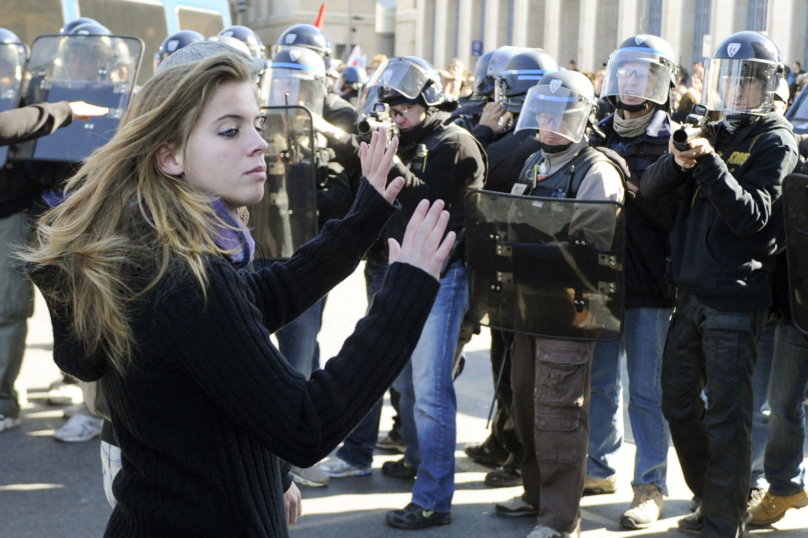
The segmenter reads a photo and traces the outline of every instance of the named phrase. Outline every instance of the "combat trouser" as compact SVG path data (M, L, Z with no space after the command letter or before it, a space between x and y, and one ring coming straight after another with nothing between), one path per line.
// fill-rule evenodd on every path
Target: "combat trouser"
M537 338L516 334L514 341L511 380L514 396L514 414L517 433L524 448L524 456L521 467L525 491L523 500L539 508L538 525L546 526L561 532L575 532L580 530L581 521L580 504L585 476L589 428L588 413L590 394L591 370L594 342L566 341Z
M27 318L33 315L33 283L16 270L20 262L12 257L13 249L28 241L30 237L29 216L27 212L20 212L0 219L0 414L17 419L20 410L14 385L21 368L27 333Z
M699 298L688 292L680 292L666 341L662 367L663 412L669 423L671 435L687 485L695 495L702 497L701 511L704 518L703 537L734 538L739 534L746 511L751 471L751 433L753 413L752 379L757 355L756 343L765 322L766 310L747 313L721 312L706 306ZM707 409L700 393L707 384Z

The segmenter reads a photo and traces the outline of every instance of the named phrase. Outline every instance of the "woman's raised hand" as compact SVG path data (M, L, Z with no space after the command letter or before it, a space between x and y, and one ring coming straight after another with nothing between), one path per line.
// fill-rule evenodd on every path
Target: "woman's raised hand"
M398 146L398 138L394 137L387 149L385 149L387 137L385 129L383 127L372 134L371 141L369 146L363 141L360 146L360 154L362 174L391 205L404 185L404 178L398 177L387 185L387 177Z
M445 260L449 254L456 237L454 232L449 232L441 242L443 235L449 220L449 213L443 210L445 203L441 200L437 200L430 206L428 200L421 200L407 226L401 246L395 239L388 239L389 247L389 263L400 262L410 264L423 270L435 278L439 280L441 269Z

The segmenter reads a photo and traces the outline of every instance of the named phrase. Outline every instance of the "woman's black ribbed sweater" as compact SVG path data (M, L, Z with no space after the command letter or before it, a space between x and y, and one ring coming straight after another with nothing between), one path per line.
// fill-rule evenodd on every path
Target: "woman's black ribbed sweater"
M151 293L131 320L138 346L125 376L86 360L81 345L72 339L64 321L53 315L55 359L62 369L87 381L100 378L124 457L123 468L112 487L118 502L107 527L106 537L214 536L287 537L278 457L305 468L329 454L383 395L412 353L438 290L437 280L408 264L392 264L370 310L336 356L307 380L288 364L270 342L269 336L306 310L355 269L365 251L377 238L394 209L364 179L351 212L345 219L328 223L318 237L303 247L288 261L256 273L236 272L226 260L212 258L208 266L209 282L205 301L193 276L171 274Z

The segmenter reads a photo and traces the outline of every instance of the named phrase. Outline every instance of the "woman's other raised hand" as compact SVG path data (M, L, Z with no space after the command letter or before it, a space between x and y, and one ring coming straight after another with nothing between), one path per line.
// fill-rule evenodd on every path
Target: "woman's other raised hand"
M454 243L456 236L455 232L450 232L443 238L444 232L449 221L449 213L443 210L444 204L443 200L438 200L431 204L426 200L421 200L407 226L401 246L395 239L388 239L389 249L389 263L400 262L410 264L423 270L435 278L439 280L441 269Z

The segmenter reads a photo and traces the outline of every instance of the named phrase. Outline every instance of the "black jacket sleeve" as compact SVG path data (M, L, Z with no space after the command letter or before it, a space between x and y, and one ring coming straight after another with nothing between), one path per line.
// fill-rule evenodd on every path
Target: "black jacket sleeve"
M646 169L643 175L640 186L640 193L645 197L652 200L659 199L672 192L685 183L691 172L683 170L679 165L675 163L673 154L668 153L659 158L657 161Z
M0 113L0 146L15 144L42 137L50 134L62 127L69 126L73 119L73 113L67 101L56 103L45 103L28 106Z

